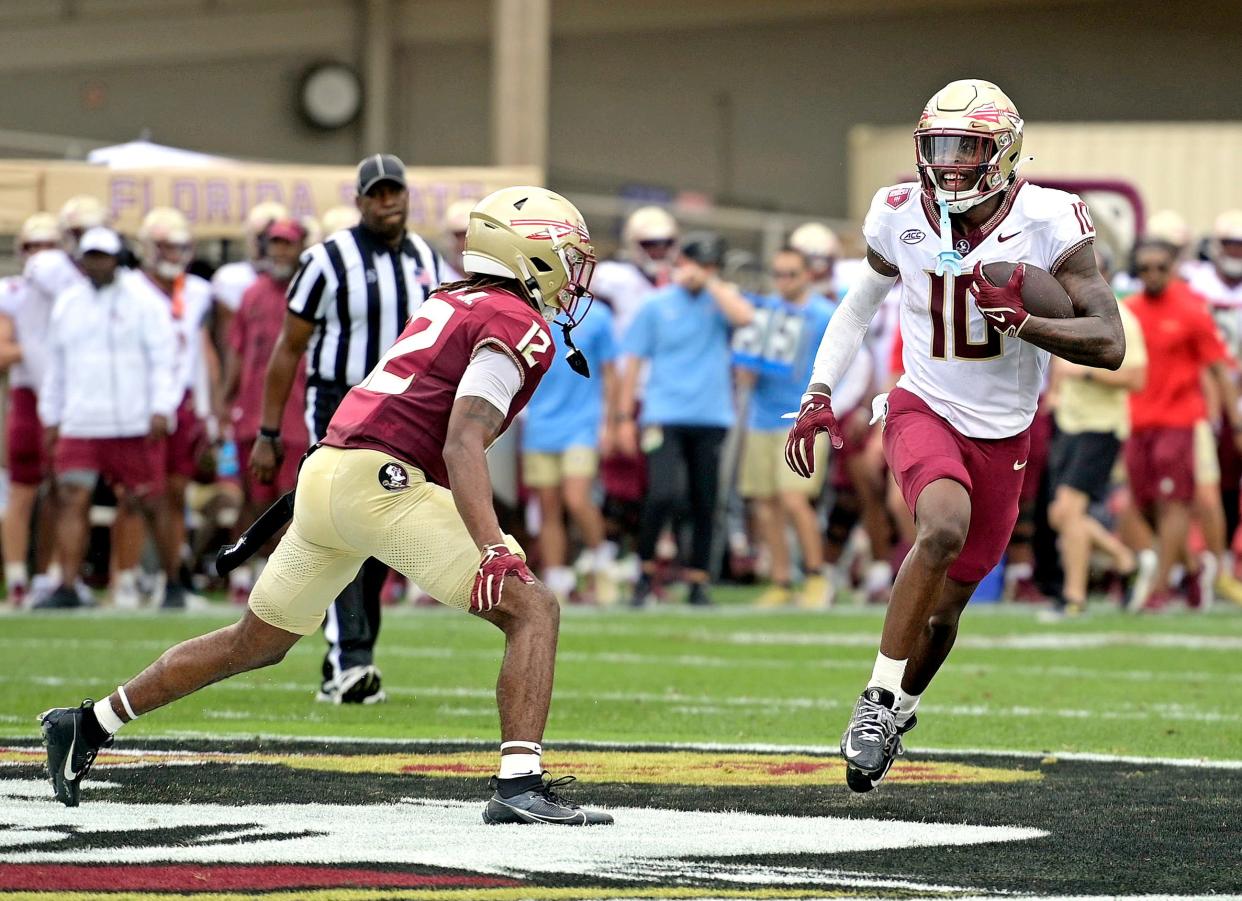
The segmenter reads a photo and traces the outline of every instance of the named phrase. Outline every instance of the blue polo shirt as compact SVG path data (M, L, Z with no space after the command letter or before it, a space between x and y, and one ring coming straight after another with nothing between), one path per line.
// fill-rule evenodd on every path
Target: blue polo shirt
M730 325L709 292L691 293L679 286L667 286L649 295L641 306L623 340L624 352L650 361L649 372L640 417L641 424L706 426L728 428L734 423L729 341Z
M798 410L809 379L815 356L836 305L819 294L812 294L805 304L791 304L778 297L755 298L756 314L754 322L738 333L734 341L735 361L739 366L757 371L758 375L750 401L749 428L756 430L787 430L792 424L782 416Z
M572 332L573 341L586 357L591 371L591 379L586 379L574 372L565 359L565 349L560 327L553 325L551 329L555 350L553 362L526 407L526 420L522 432L522 449L526 451L560 453L572 447L597 447L603 414L604 364L612 362L618 356L613 331L613 318L610 309L604 303L593 303L583 320Z

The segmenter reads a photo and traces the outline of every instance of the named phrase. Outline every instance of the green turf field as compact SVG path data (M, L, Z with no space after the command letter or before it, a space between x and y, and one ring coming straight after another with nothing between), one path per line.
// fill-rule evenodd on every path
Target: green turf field
M1169 757L1242 758L1242 615L1234 609L1137 617L1102 610L1070 623L1040 624L1032 609L986 606L968 612L955 652L924 700L911 748L1067 751ZM546 741L696 742L834 745L874 658L882 611L845 608L824 614L756 611L742 604L747 590L721 591L725 604L706 613L675 607L640 611L569 609L563 619L556 689ZM307 638L276 668L239 677L139 720L125 737L263 735L408 739L493 739L498 730L492 692L502 643L500 633L481 621L437 608L397 609L387 612L378 657L391 703L379 708L355 709L310 703L322 650L320 637ZM228 623L237 612L222 605L218 614L144 614L10 615L0 619L5 665L0 682L0 735L11 738L36 736L35 713L106 693L177 641Z
M883 611L847 608L826 613L756 611L741 589L721 591L717 609L566 610L545 764L557 775L577 775L570 797L615 813L616 825L591 829L485 827L479 815L494 768L497 721L492 694L502 637L483 621L442 609L394 609L386 614L378 659L391 702L373 707L336 707L313 702L323 641L307 638L280 666L225 682L135 722L102 754L84 785L82 807L65 808L50 797L34 715L46 708L104 695L176 641L233 621L235 608L190 615L148 613L0 616L0 812L0 901L547 901L715 898L777 899L1180 896L1241 892L1235 830L1242 806L1242 610L1137 617L1101 610L1081 620L1045 625L1032 608L986 606L969 612L954 655L920 708L920 723L883 786L863 796L847 791L836 743L873 660Z

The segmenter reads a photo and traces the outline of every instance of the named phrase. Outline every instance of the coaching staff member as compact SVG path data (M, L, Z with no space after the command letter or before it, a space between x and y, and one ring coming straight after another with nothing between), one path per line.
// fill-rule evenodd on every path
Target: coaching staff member
M335 233L302 253L299 268L288 287L286 320L268 366L260 431L251 455L251 473L263 483L274 478L281 457L280 424L300 360L306 354L306 418L312 445L324 437L329 421L349 389L365 378L425 299L443 280L441 259L422 238L406 231L408 196L404 164L396 156L376 153L358 164L356 203L361 215L358 226ZM379 670L374 666L374 648L380 624L380 592L387 570L379 561L370 558L326 613L325 636L330 646L323 665L323 682L317 699L338 703L373 703L384 700Z

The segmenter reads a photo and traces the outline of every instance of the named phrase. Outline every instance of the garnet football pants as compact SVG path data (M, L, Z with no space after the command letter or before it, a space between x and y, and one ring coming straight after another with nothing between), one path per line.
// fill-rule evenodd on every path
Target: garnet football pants
M661 444L647 453L649 485L644 503L639 535L638 552L643 561L654 561L656 546L661 532L673 519L689 521L692 536L689 554L682 553L684 564L690 568L708 572L710 565L714 511L718 488L721 453L727 430L715 427L663 425Z

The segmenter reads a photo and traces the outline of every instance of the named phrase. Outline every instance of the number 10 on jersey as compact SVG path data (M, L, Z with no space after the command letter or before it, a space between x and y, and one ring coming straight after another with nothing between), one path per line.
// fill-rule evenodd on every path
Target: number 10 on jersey
M1002 336L984 324L984 340L977 342L971 340L969 324L970 298L968 290L971 280L969 276L955 277L950 274L939 276L928 269L930 290L929 310L932 329L931 358L939 360L967 360L976 361L993 359L1003 354ZM948 331L952 329L952 344L950 347ZM952 298L946 305L946 297ZM947 321L951 317L951 327Z

